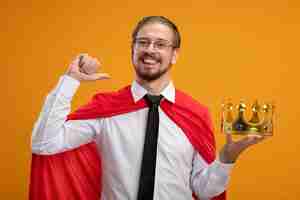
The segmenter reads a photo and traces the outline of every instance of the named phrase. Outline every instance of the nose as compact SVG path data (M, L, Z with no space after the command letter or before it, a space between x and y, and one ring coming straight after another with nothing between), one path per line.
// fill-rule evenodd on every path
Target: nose
M156 43L152 42L148 44L145 48L146 51L155 52L156 51L155 44Z

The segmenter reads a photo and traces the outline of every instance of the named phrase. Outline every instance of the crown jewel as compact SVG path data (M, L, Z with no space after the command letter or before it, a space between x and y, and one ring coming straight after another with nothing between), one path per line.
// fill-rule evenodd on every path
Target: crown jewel
M221 123L221 131L225 133L234 134L245 135L249 134L268 135L273 135L273 124L274 110L275 106L271 103L265 103L260 105L257 100L252 104L251 109L251 116L248 121L246 115L247 107L242 99L236 106L229 100L222 104Z

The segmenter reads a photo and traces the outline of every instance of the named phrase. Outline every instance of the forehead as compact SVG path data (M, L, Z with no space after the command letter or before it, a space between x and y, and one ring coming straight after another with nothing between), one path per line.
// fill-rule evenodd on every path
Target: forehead
M138 31L137 38L144 37L154 39L171 40L173 39L173 34L174 34L170 27L167 26L167 25L159 23L148 23L150 24L146 24Z

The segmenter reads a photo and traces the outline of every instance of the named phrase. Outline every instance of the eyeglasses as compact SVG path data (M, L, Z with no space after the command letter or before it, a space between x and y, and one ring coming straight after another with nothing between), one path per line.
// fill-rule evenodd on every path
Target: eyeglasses
M169 48L170 47L174 47L174 45L170 42L166 40L157 40L151 41L150 39L144 38L136 38L134 41L134 43L138 49L145 49L149 48L152 43L153 45L153 49L156 50L165 50Z

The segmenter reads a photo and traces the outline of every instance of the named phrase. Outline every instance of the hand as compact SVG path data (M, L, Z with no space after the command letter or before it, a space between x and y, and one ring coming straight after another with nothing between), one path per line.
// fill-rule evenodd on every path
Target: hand
M110 78L110 76L106 73L97 73L97 71L101 64L100 63L97 58L92 57L87 54L81 54L75 58L71 63L68 68L66 74L78 80L79 81L92 81L106 79Z
M251 146L260 142L266 138L264 136L256 135L248 135L244 138L240 140L236 141L233 141L232 136L231 134L226 134L226 142L222 149L221 149L219 154L219 158L222 163L234 163L237 159L240 154L245 150Z

